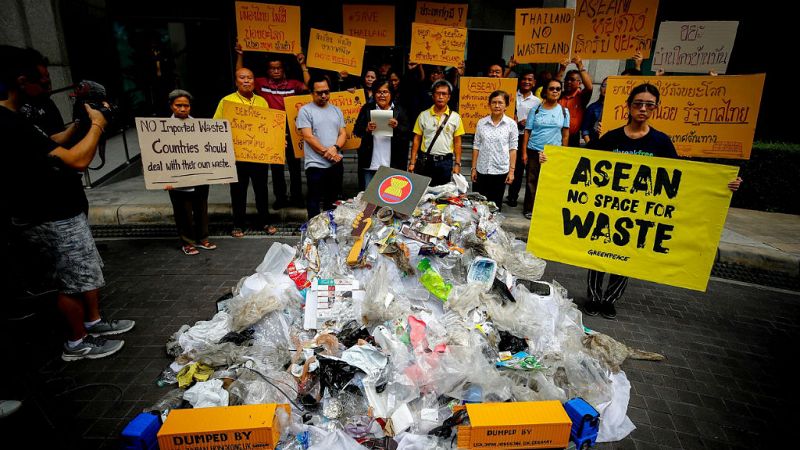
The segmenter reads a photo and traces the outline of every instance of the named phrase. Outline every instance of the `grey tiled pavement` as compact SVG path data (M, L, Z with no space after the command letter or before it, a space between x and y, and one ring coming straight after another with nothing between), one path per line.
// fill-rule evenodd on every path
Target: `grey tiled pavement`
M623 367L633 386L628 414L638 428L626 440L596 446L601 449L683 448L688 449L773 448L774 442L782 442L781 448L797 448L791 431L800 418L795 407L798 386L794 360L798 355L800 294L712 280L706 294L633 280L618 307L618 320L585 317L585 325L639 348L665 354L666 362L627 361ZM106 265L107 288L103 289L102 303L107 316L137 320L136 328L123 336L127 345L118 355L96 361L61 362L59 324L53 314L40 314L28 320L3 324L3 341L7 347L0 398L23 398L25 406L15 416L0 420L1 447L14 442L36 442L36 448L117 448L120 429L143 408L153 403L169 389L156 387L155 380L170 361L164 351L164 342L181 325L209 318L215 312L214 301L258 265L272 240L268 238L218 239L219 249L189 258L180 253L174 239L106 240L98 242ZM586 271L551 262L543 279L560 281L579 304L584 300Z

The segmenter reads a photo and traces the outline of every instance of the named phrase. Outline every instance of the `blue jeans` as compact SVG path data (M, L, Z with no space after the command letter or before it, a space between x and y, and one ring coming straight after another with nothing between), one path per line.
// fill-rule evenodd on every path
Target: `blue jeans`
M366 188L370 183L374 177L377 171L378 170L362 169L361 168L361 173L363 181L363 186L362 191L366 189Z

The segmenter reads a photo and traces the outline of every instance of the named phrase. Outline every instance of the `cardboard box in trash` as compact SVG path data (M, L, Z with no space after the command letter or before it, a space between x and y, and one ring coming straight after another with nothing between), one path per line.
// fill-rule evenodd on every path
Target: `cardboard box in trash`
M511 449L565 448L569 444L571 421L559 400L534 402L481 403L465 405L471 425L458 427L457 447L469 449L496 448Z
M207 450L224 448L237 449L274 449L280 438L280 429L276 414L277 408L283 408L290 414L289 404L259 404L249 405L187 409L176 409L172 410L158 433L158 442L161 450Z

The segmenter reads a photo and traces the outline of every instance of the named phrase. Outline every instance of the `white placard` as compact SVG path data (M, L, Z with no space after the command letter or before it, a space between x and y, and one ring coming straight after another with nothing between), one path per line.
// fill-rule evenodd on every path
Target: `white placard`
M376 129L372 132L373 136L384 136L393 137L393 128L389 126L389 120L391 120L393 116L393 110L388 110L374 109L370 111L371 121L376 123Z
M662 22L659 27L658 37L652 57L652 71L662 69L666 72L695 73L707 73L714 71L719 74L726 73L738 27L738 21L710 21L708 22Z

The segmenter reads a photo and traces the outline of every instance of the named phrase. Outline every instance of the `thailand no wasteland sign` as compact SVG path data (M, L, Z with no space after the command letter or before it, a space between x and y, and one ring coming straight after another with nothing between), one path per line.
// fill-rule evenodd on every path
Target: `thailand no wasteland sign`
M368 203L388 207L401 214L410 215L418 203L431 180L431 178L396 169L381 166L365 190L364 198Z

